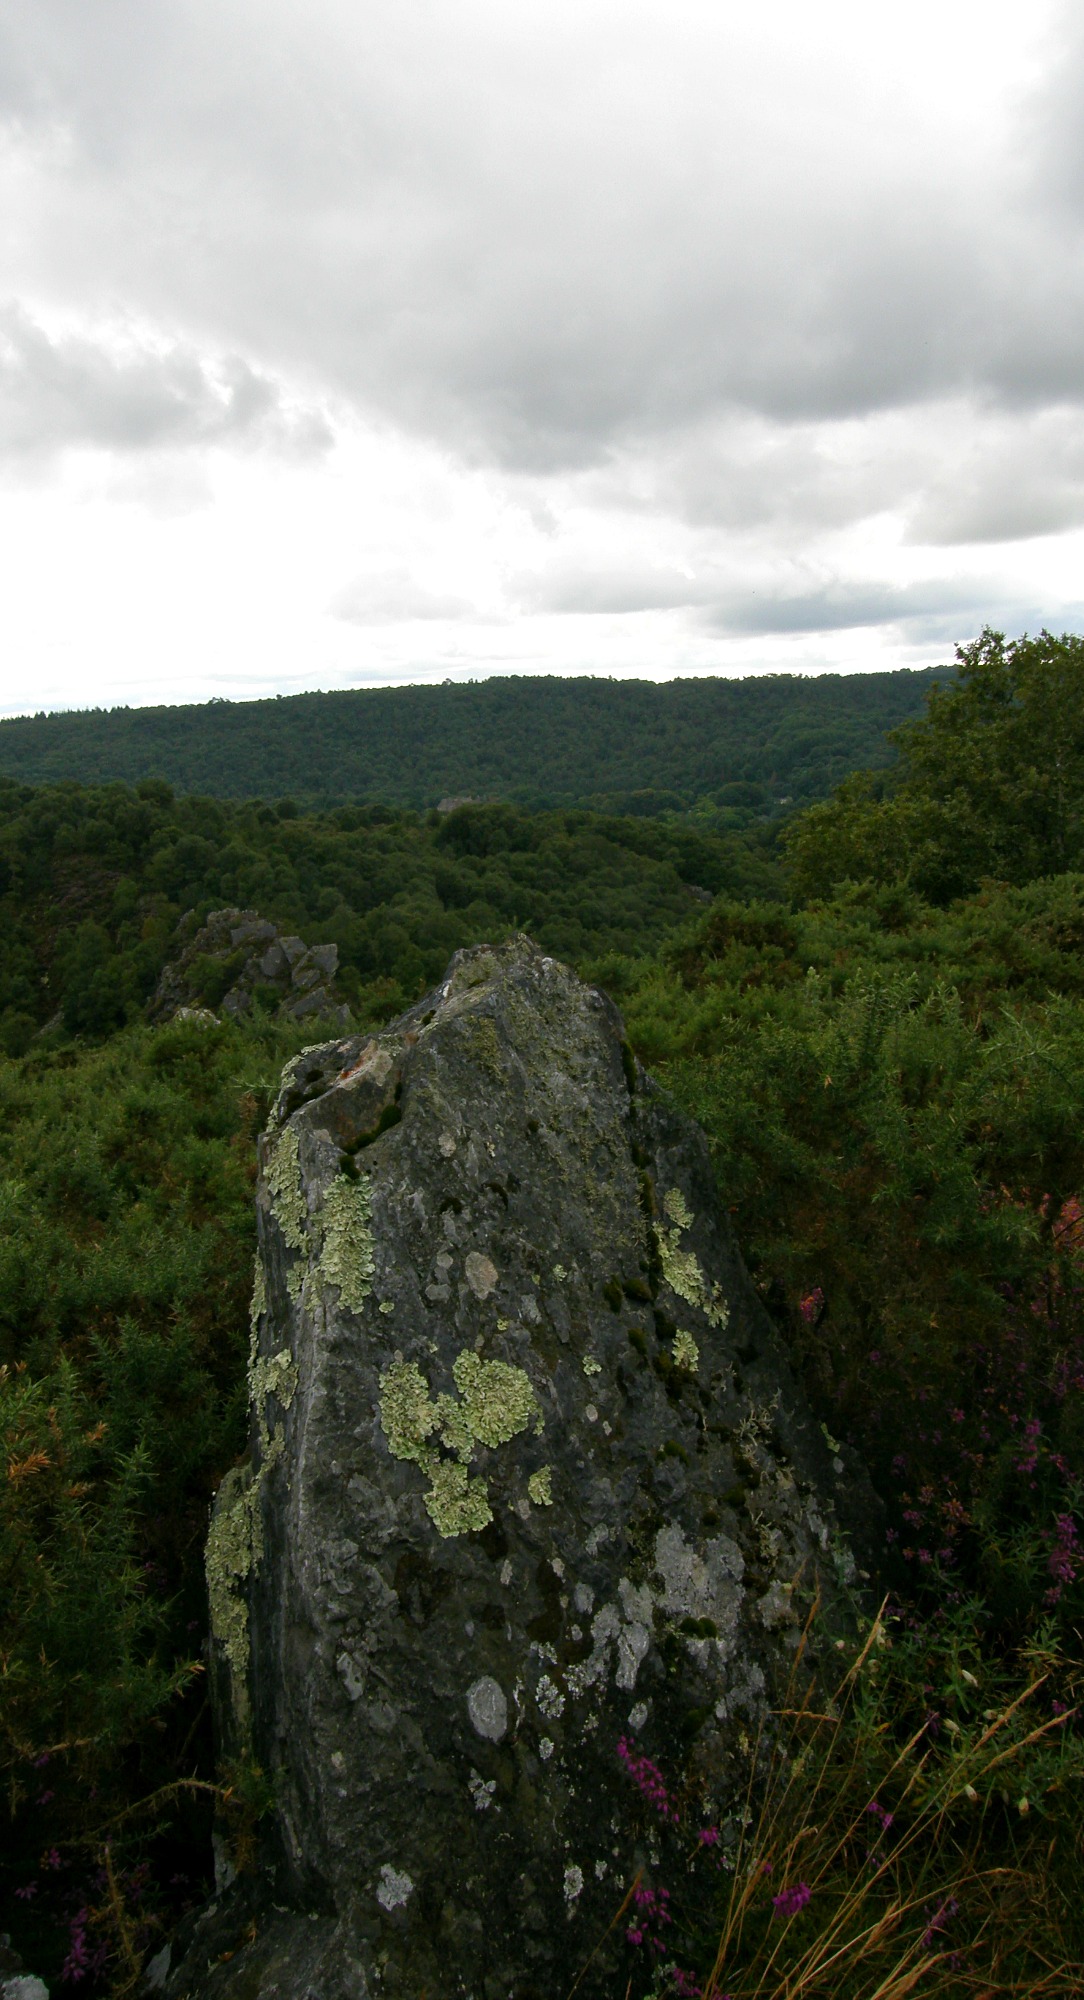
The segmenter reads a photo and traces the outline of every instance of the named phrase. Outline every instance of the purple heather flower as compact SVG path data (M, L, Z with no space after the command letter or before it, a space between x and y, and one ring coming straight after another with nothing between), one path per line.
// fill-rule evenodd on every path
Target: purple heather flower
M791 1918L803 1909L811 1899L812 1891L806 1882L799 1882L785 1889L772 1898L773 1907L779 1915L785 1918Z

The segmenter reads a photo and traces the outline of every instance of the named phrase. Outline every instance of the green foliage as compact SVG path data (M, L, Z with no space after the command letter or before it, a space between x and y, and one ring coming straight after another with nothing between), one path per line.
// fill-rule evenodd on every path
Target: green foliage
M148 803L168 804L170 788L234 798L291 792L276 808L281 820L297 815L299 801L322 805L369 801L425 809L450 796L499 797L535 808L579 805L643 818L696 807L698 815L730 827L825 794L849 769L888 760L884 732L917 713L932 677L927 672L651 682L518 676L467 684L297 696L256 702L42 716L0 721L0 773L25 782L137 780Z
M777 784L784 723L796 731L793 769L809 751L785 685L764 688L765 763L724 764L708 728L720 690L674 698L673 762L610 761L629 793L619 819L586 810L528 813L511 803L422 816L391 805L278 806L175 796L163 781L85 789L0 784L0 1746L18 1894L18 1942L47 1974L58 1967L60 1918L97 1855L100 1886L83 1894L119 1977L133 1981L152 1930L135 1915L150 1854L160 1874L204 1868L214 1790L198 1670L206 1614L200 1558L212 1490L243 1444L254 1136L283 1061L303 1034L179 1023L152 1033L140 1021L181 915L229 903L252 906L311 940L335 939L358 1021L377 1022L435 979L452 950L520 927L600 981L624 1008L631 1045L706 1128L735 1231L835 1450L863 1453L886 1506L883 1565L898 1604L876 1645L868 1632L840 1687L748 1749L757 1813L729 1841L708 1845L677 1895L682 1951L634 1961L634 1989L740 1997L1080 1990L1080 1620L1084 1619L1084 869L1081 641L988 634L903 735L898 773L850 778L791 835L788 901L769 829L748 830ZM451 768L487 717L494 786L505 757L531 782L530 731L539 713L504 684L436 691L452 763L440 764L429 711L394 696L369 771L414 770L420 794ZM570 793L618 688L552 696ZM272 747L297 741L299 710L273 703L213 721L226 732L271 722L260 747L275 788L306 786ZM254 1769L227 1773L225 1809L240 1854L269 1798L267 1775ZM88 727L81 742L146 746L156 716L58 718ZM632 688L623 714L659 731L659 711ZM230 975L208 962L201 996L213 1006ZM789 1917L772 1900L799 1880L811 1888ZM178 756L211 742L183 722Z
M604 949L649 948L685 921L697 895L778 889L779 878L770 856L771 835L739 836L680 822L609 818L589 812L529 814L508 806L466 806L444 816L361 808L314 815L199 799L174 800L167 791L67 785L41 791L0 783L0 916L7 944L0 970L0 1050L21 1055L45 1022L70 1035L98 1038L139 1017L174 943L179 917L227 905L252 906L287 929L339 945L344 990L351 1001L395 1013L440 976L453 950L527 927L547 948L572 961ZM230 983L231 967L217 959L204 967L202 998L213 1008Z
M282 1066L302 1034L177 1024L158 1033L130 1027L96 1051L43 1053L0 1065L0 1602L0 1768L7 1810L6 1845L17 1889L33 1889L22 1914L28 1942L43 1970L56 1972L58 1910L91 1876L112 1822L140 1799L210 1769L207 1717L200 1681L206 1610L200 1563L212 1491L246 1441L246 1319L254 1246L254 1135ZM183 1787L157 1819L158 1839L188 1852L197 1833L207 1842L206 1808Z
M1084 639L1065 634L1008 642L989 628L970 646L957 649L958 676L931 688L925 716L892 732L901 756L895 769L884 776L858 774L796 824L790 838L794 880L801 894L821 894L842 880L904 881L939 903L972 891L986 878L1017 884L1084 865Z
M719 905L662 960L614 965L631 1041L708 1133L740 1242L827 1425L860 1447L888 1504L891 1530L916 1592L963 1586L984 1593L992 1621L1017 1637L1044 1613L1055 1588L1060 1618L1084 1613L1084 1563L1061 1556L1072 1575L1059 1586L1060 1519L1074 1520L1084 1465L1084 1287L1077 1260L1079 1192L1084 1184L1084 965L1075 944L1084 915L1084 876L987 893L948 912L870 892L798 912L779 905Z

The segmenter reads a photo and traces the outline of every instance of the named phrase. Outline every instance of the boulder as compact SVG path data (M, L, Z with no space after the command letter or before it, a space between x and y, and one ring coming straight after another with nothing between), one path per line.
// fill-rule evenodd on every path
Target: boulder
M334 943L307 947L301 938L283 935L256 911L228 908L211 913L177 959L165 967L148 1008L148 1018L157 1025L178 1017L216 1025L219 1017L241 1018L255 1007L264 1007L281 1019L321 1021L342 1031L350 1025L350 1011L334 988L339 953Z
M736 1838L757 1730L788 1679L813 1595L853 1568L834 1505L850 1475L829 1455L743 1266L716 1192L705 1140L634 1061L614 1005L525 939L457 954L441 987L382 1033L320 1045L289 1064L260 1151L258 1264L252 1310L252 1458L227 1478L216 1505L207 1555L219 1737L228 1757L254 1759L274 1782L274 1806L263 1824L263 1868L208 1912L167 1988L174 2000L452 1996L557 2000L623 1991L621 1905L639 1871L660 1868L708 1823Z

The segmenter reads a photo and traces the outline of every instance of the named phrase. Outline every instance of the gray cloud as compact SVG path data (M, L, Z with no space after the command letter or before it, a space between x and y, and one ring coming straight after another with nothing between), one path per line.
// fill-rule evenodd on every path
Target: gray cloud
M430 589L406 569L394 569L356 579L337 594L329 607L334 617L362 626L412 620L459 620L474 614L475 606L463 596Z
M12 460L47 457L69 446L99 446L125 453L222 443L257 444L304 455L326 449L332 441L328 425L316 409L291 409L276 383L236 354L212 366L191 345L175 341L164 347L129 337L120 341L80 334L51 335L22 307L14 302L0 309L0 456Z
M976 626L990 615L1015 626L1035 608L981 576L895 585L901 542L941 549L1026 540L1084 524L1084 33L1067 6L1032 79L975 114L969 98L938 84L942 39L954 30L931 4L898 21L885 9L878 32L922 44L926 75L908 46L909 71L869 59L857 10L745 9L696 0L0 0L0 199L11 219L5 233L5 270L22 304L0 315L0 450L13 466L43 461L72 444L95 444L133 461L211 446L317 453L350 415L429 444L447 465L483 471L501 504L534 522L537 571L517 567L508 596L528 616L671 614L697 640L889 627L911 644ZM478 608L399 562L408 538L357 558L390 566L359 575L329 605L341 625L451 619L467 626ZM536 561L516 539L510 567ZM970 86L969 55L952 74Z
M703 615L713 629L732 636L824 632L892 625L936 639L957 635L961 629L993 621L1000 612L1016 609L1006 603L1004 593L991 590L988 579L930 580L904 586L833 579L803 589L769 588L759 591L734 591L716 601Z
M899 103L875 117L836 46L750 45L718 9L676 18L641 3L622 12L619 48L606 8L510 16L486 0L466 13L378 0L363 12L326 0L301 13L285 0L220 0L218 7L136 0L44 0L10 24L2 96L34 158L35 237L25 262L40 277L137 294L155 318L213 324L221 339L272 364L316 370L333 389L502 464L543 467L589 462L617 439L643 437L740 407L784 423L873 411L976 389L1025 406L1084 394L1084 265L1079 241L1045 202L1041 120L1008 132L1002 150L968 146Z

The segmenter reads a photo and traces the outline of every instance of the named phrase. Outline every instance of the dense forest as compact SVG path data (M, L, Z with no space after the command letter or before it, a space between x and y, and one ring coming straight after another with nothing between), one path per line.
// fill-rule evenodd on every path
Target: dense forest
M708 678L659 684L591 678L503 677L462 685L300 695L256 702L44 715L0 721L0 775L34 783L126 781L158 775L179 790L224 798L289 797L313 806L371 802L423 809L450 797L498 798L532 807L588 806L606 812L652 814L668 810L770 816L792 804L822 797L850 771L889 760L886 732L920 712L937 670L818 677L770 676L740 680Z
M284 1059L313 1034L255 1010L245 1021L147 1023L144 1005L189 913L244 902L342 952L347 996L359 1022L380 1022L426 988L454 946L528 927L616 997L637 1053L708 1132L722 1192L760 1293L792 1352L826 1433L862 1453L885 1507L881 1565L822 1701L779 1723L743 1866L728 1874L711 1850L691 1858L663 1943L629 1942L632 1993L707 1992L721 1936L732 1997L1066 1994L1084 1986L1081 1690L1084 1552L1084 639L1005 640L986 632L893 740L897 758L785 822L724 833L688 821L469 805L441 816L370 804L327 811L173 796L160 777L97 786L8 784L0 793L5 1055L0 1063L0 1736L15 1944L63 1992L126 1994L177 1915L207 1892L212 1836L244 1867L269 1780L252 1768L214 1769L204 1682L202 1548L213 1488L244 1447L254 1143ZM771 1893L796 1855L802 1896Z

